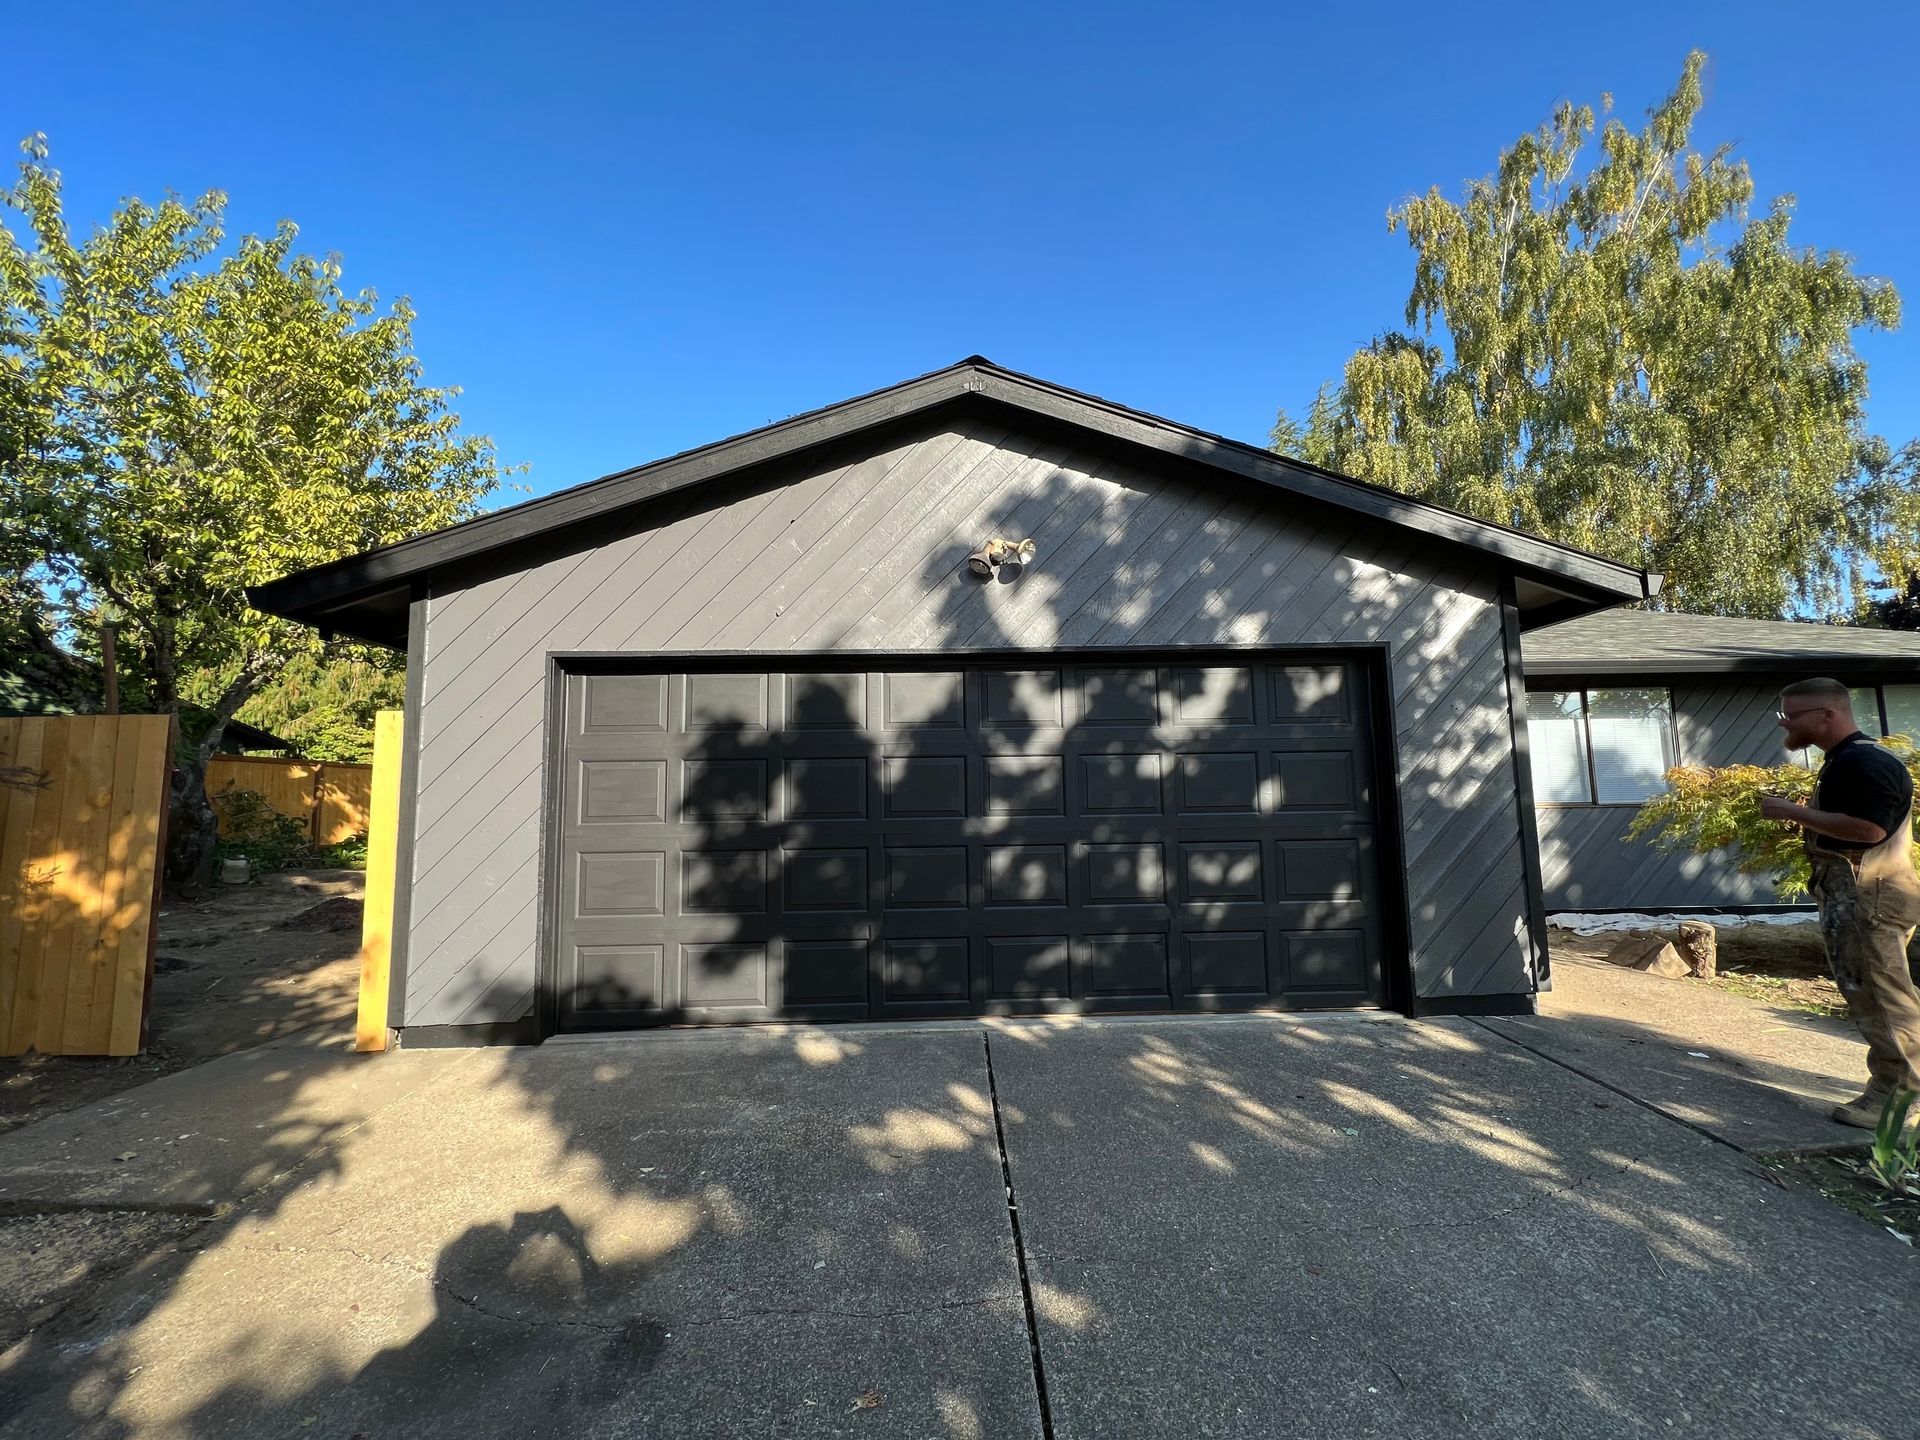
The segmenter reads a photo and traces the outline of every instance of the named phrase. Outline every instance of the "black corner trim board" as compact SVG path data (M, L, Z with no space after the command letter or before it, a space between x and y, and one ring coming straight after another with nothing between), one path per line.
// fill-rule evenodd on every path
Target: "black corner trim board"
M1416 997L1410 1012L1414 1018L1463 1017L1508 1017L1529 1016L1537 1013L1536 996L1530 993L1498 994L1500 995Z

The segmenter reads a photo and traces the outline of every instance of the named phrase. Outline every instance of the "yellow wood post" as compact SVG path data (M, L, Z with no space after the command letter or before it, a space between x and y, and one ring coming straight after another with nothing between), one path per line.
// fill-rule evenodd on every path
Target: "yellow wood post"
M389 974L396 885L399 865L398 840L404 716L402 711L381 711L376 714L372 793L369 817L367 863L356 1042L357 1051L376 1052L388 1049Z

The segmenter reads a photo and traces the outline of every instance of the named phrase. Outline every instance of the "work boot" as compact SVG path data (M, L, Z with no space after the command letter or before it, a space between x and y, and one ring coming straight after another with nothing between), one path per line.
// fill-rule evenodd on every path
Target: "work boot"
M1832 1119L1842 1124L1868 1130L1877 1129L1888 1098L1888 1093L1870 1090L1854 1100L1835 1107L1830 1113Z

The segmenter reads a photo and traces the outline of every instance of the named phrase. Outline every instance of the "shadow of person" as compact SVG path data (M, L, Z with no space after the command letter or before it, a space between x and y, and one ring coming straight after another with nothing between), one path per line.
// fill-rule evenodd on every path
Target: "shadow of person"
M602 1408L639 1383L656 1364L667 1341L666 1325L628 1312L647 1265L605 1265L596 1260L582 1230L560 1205L515 1214L510 1223L472 1226L440 1251L433 1270L434 1317L409 1341L374 1358L354 1381L353 1391L378 1407L377 1413L356 1417L360 1423L399 1419L443 1403L473 1414L477 1400L502 1433L542 1429L564 1412Z

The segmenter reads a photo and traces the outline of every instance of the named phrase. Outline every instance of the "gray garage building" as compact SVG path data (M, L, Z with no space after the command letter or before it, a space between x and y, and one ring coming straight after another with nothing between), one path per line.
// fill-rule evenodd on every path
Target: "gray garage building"
M508 1039L672 1022L1380 1005L1413 1012L1528 1010L1545 974L1544 915L1520 714L1522 630L1649 595L1646 574L997 367L977 357L897 386L256 589L259 608L409 653L408 721L391 1020L409 1041ZM976 576L968 555L994 536L1036 541L1032 560Z

